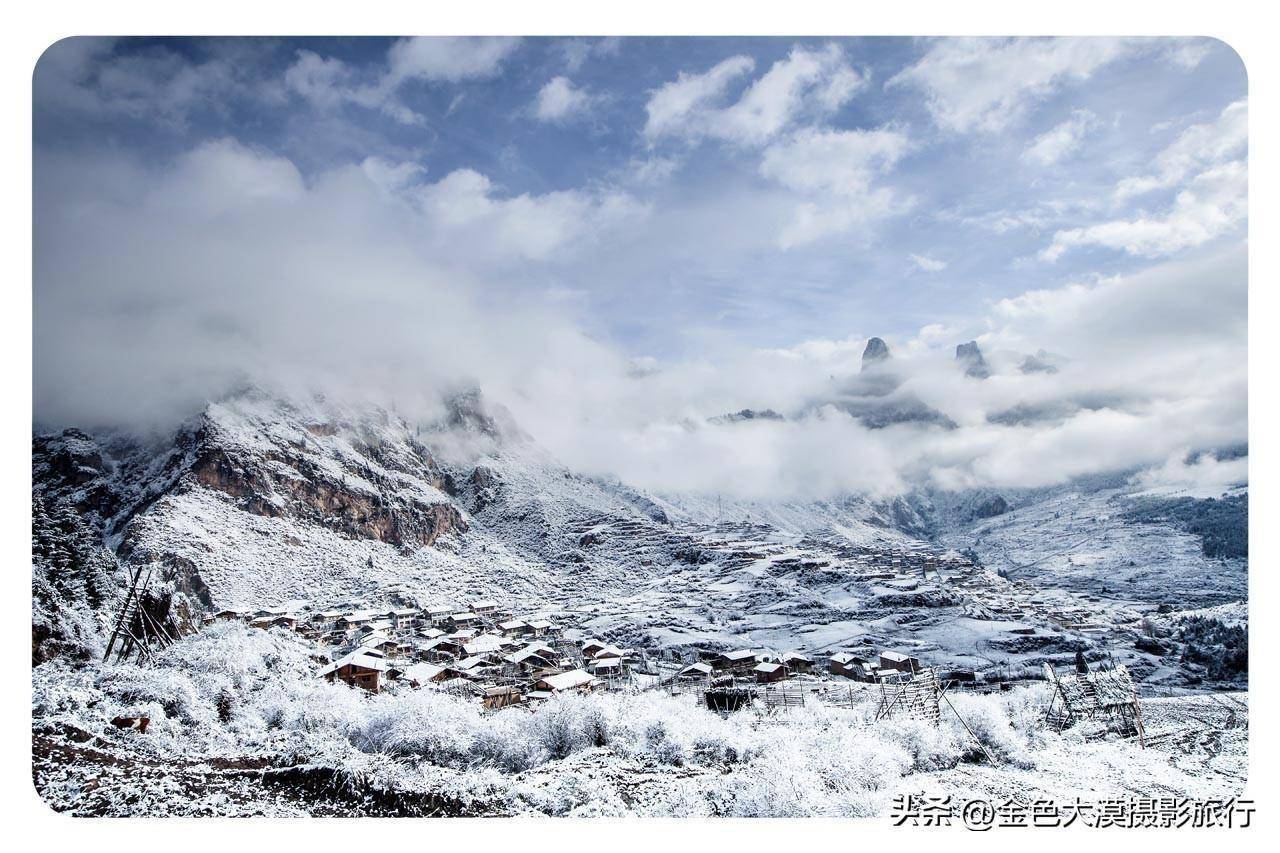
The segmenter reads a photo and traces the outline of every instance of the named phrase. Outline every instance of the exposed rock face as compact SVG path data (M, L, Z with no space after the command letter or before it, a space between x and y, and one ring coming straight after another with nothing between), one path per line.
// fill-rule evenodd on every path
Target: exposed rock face
M1058 372L1057 362L1061 359L1041 349L1034 355L1028 355L1024 357L1019 366L1019 371L1025 374L1040 373L1054 374Z
M200 485L228 496L243 510L269 518L288 517L312 522L352 537L370 538L396 545L431 546L442 533L465 529L466 524L458 510L446 501L430 501L398 489L388 476L376 473L369 467L335 474L330 466L301 452L291 452L287 445L252 456L228 450L215 444L203 446L188 475ZM436 488L444 486L443 476L429 455L422 458L414 473Z
M729 424L755 420L784 421L785 417L772 409L757 410L753 409L743 409L736 412L718 416L709 419L711 423L720 424Z
M956 361L962 368L966 376L978 379L987 379L990 375L990 370L976 341L971 341L956 346Z
M1005 498L1000 495L992 495L984 499L977 504L974 509L974 517L981 519L990 518L1005 514L1009 510L1009 506Z
M873 337L868 340L862 356L862 371L887 361L890 357L890 352L886 343L880 337Z
M929 406L913 394L901 393L891 397L887 396L877 398L867 397L838 401L832 405L856 418L868 429L882 429L896 424L915 423L953 429L957 426L955 422L943 412Z

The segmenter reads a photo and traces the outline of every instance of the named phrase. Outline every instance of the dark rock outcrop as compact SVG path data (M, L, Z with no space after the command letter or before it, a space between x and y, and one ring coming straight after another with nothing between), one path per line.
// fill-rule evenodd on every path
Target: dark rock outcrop
M735 412L710 418L710 422L719 425L759 420L770 421L784 421L785 417L772 409L757 410L747 408Z
M970 341L957 346L955 358L964 371L965 375L971 378L984 379L990 377L990 370L976 341Z
M861 370L865 371L886 361L890 358L890 352L886 343L880 337L871 337L867 343L862 356Z

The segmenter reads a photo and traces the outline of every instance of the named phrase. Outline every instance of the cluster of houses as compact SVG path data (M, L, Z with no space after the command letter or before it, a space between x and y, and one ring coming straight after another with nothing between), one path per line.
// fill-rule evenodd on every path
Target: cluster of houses
M812 658L798 652L788 652L780 654L765 650L732 650L721 652L703 652L699 654L699 660L679 670L674 677L676 681L700 681L729 675L753 680L759 683L771 683L783 680L794 675L814 672L814 663Z
M352 610L313 610L308 607L243 610L227 609L206 617L206 621L237 619L259 628L282 628L297 632L321 646L319 676L371 691L433 688L478 698L488 708L545 700L553 695L629 685L650 666L642 653L594 638L567 640L561 626L544 617L519 617L493 600L476 600L464 608L445 606ZM800 675L828 675L871 683L922 670L920 659L899 651L842 651L819 658L796 651L776 652L757 648L722 651L704 650L663 682L693 686L731 676L736 680L768 685ZM975 681L974 673L950 673L956 681Z
M675 675L675 680L688 682L714 679L729 676L762 684L769 684L799 675L812 674L820 671L813 657L797 652L777 653L765 650L730 650L732 651L702 653L698 661L686 666ZM887 677L918 672L922 668L919 659L901 652L885 650L875 657L849 652L839 652L828 656L826 670L828 674L865 682L879 682Z
M328 661L318 675L376 693L386 689L438 688L481 698L487 708L549 698L557 693L582 692L625 683L642 660L639 654L601 640L566 641L559 626L544 618L519 618L493 600L477 600L465 608L440 606L365 610L332 610L300 612L286 608L265 608L248 611L228 609L206 617L206 621L237 618L259 628L287 628L329 649Z

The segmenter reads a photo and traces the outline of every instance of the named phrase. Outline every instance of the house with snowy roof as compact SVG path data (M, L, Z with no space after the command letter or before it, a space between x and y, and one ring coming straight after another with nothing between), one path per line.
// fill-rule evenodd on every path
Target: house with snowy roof
M383 654L375 650L362 648L354 651L340 658L321 670L320 676L331 682L341 680L349 685L358 687L377 694L380 690L382 676L386 669L386 660Z
M576 669L565 672L544 676L535 683L535 690L549 693L590 692L599 681L587 671L580 669Z

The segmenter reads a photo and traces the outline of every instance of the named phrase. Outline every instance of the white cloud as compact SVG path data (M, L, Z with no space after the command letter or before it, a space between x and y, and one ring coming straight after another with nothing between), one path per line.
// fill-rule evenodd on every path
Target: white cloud
M1248 99L1241 99L1228 105L1214 121L1193 125L1185 130L1155 158L1153 173L1120 181L1114 194L1117 201L1122 201L1151 191L1175 186L1199 169L1237 157L1246 148L1248 140Z
M689 126L700 109L722 97L732 81L752 70L755 64L753 59L743 54L722 61L703 74L679 73L676 80L665 84L651 94L646 106L647 119L643 134L650 140L666 135L680 132Z
M1248 483L1248 455L1220 460L1214 453L1204 453L1193 459L1188 458L1194 456L1188 448L1181 448L1169 456L1164 464L1139 473L1136 479L1138 484L1147 490L1147 494L1186 496L1200 498L1218 497L1228 490Z
M1027 162L1045 166L1052 165L1079 149L1085 137L1098 126L1098 118L1091 110L1075 110L1070 118L1035 138L1023 152L1022 159Z
M1046 98L1071 81L1086 80L1099 69L1125 55L1130 49L1124 40L1103 38L999 39L951 38L937 41L920 60L891 79L888 85L909 85L925 92L929 112L940 127L954 132L1000 132L1019 120L1033 104Z
M1171 64L1186 70L1194 69L1211 53L1213 45L1213 40L1208 38L1169 38L1166 43L1164 49L1164 58Z
M802 117L816 118L834 113L846 104L867 82L865 75L852 68L839 45L830 44L818 51L795 46L786 58L776 62L743 92L735 103L724 105L724 96L732 82L755 68L749 57L737 56L724 61L702 75L682 74L653 93L647 105L648 119L644 133L651 142L666 135L693 141L709 138L750 146L765 144Z
M416 80L454 83L469 79L488 78L497 74L503 62L519 44L519 39L503 37L416 37L395 41L388 50L386 71L375 77L336 58L326 58L307 50L299 50L293 64L284 73L284 85L319 109L333 110L347 104L378 111L403 124L423 124L425 119L399 101L398 92L405 83Z
M432 36L408 38L396 41L388 51L388 82L393 87L407 80L418 79L455 82L467 79L492 77L497 74L506 58L518 47L520 39L511 37L457 37Z
M266 54L248 43L235 40L202 42L203 53L195 59L160 46L148 50L114 54L115 39L77 36L56 42L41 56L33 80L36 108L70 111L102 116L126 115L184 129L192 112L220 110L235 99L278 105L284 96L282 86L265 78L262 62Z
M570 73L579 71L589 59L614 56L621 52L622 40L617 37L607 37L593 40L583 39L566 39L559 42L558 46L564 58L565 66Z
M910 258L920 270L927 272L940 272L948 267L947 262L916 254L911 254Z
M499 196L488 177L470 169L458 169L435 183L413 187L407 192L434 227L442 249L459 241L485 247L485 251L530 260L546 260L570 247L576 242L589 239L621 224L644 217L648 208L630 196L618 191L595 192L576 190L559 191L540 195Z
M1040 253L1044 260L1055 261L1069 249L1089 245L1097 245L1144 257L1160 257L1203 244L1231 230L1244 221L1247 214L1248 175L1245 161L1237 160L1214 167L1201 173L1177 195L1171 208L1161 215L1144 215L1129 219L1117 219L1090 226L1058 231L1049 246Z
M540 89L536 99L534 114L542 122L563 122L586 112L591 106L593 98L585 89L576 87L569 79L563 76L558 76L553 78Z
M910 147L906 134L891 127L868 131L804 130L771 145L764 152L759 169L763 176L799 194L805 199L796 205L791 220L779 237L780 247L790 248L853 229L901 212L911 205L911 200L903 198L891 188L879 185L876 179L890 171Z

